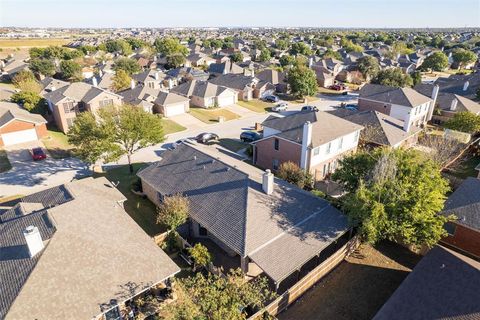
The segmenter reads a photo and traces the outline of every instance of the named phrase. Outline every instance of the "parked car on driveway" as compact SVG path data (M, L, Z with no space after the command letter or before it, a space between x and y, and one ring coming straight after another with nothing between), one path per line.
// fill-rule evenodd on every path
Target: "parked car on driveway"
M302 107L301 111L318 111L318 108L315 106L306 106Z
M219 137L217 134L213 133L201 133L195 137L195 139L198 143L202 143L205 144L211 141L214 141L219 139Z
M354 111L358 111L358 106L354 104L346 104L344 108L347 110Z
M31 155L33 160L36 161L43 160L47 158L46 154L41 147L36 147L38 148L33 148L31 151Z
M335 84L331 86L330 85L329 89L337 91L341 91L346 89L344 85L339 84Z
M288 108L288 104L286 102L282 102L278 104L273 107L272 106L272 111L277 112L286 111Z
M278 102L279 100L279 98L277 96L273 95L268 95L264 97L264 101L269 102Z
M246 132L242 132L240 136L240 140L244 142L252 142L258 140L262 137L259 133L252 131L244 131Z

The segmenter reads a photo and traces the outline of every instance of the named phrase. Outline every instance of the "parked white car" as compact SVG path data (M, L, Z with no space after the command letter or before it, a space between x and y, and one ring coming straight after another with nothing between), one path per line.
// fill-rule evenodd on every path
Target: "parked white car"
M273 107L272 106L272 111L277 112L286 111L288 108L288 104L286 102L282 102L278 104Z

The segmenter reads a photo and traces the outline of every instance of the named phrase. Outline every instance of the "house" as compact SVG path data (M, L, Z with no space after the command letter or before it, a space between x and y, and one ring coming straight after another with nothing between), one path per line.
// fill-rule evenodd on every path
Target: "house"
M135 81L135 84L140 84L146 87L148 87L154 89L163 89L169 87L169 88L173 87L174 84L170 84L170 87L167 83L167 87L165 84L166 80L166 75L162 72L155 70L150 69L148 70L138 74L132 75L132 80Z
M9 61L8 61L2 69L3 73L2 77L8 80L12 80L15 76L15 75L21 71L25 70L29 70L29 66L28 65L25 61L17 59L13 59Z
M167 76L172 79L175 83L179 84L190 80L200 80L204 81L208 80L210 76L209 73L203 71L198 69L196 69L189 67L181 67L179 68L171 69L166 72Z
M216 85L208 81L201 81L193 80L184 83L172 89L171 92L177 93L186 97L190 98L190 102L192 106L201 107L203 108L220 107L228 106L234 104L238 101L238 96L237 92L225 87Z
M413 320L436 319L463 320L472 320L480 318L479 302L480 298L480 263L460 254L440 246L434 246L422 259L378 312L372 320L398 320L409 319Z
M193 67L208 66L215 62L215 60L207 55L200 52L196 52L192 53L186 57L185 67Z
M14 103L0 101L0 147L12 145L31 141L35 141L41 138L47 134L46 121L41 115L31 113Z
M438 95L438 89L433 92L431 98L420 93L411 88L399 88L374 84L367 84L359 91L358 106L360 111L374 110L388 115L406 123L407 130L411 125L419 127L425 125L427 121L431 120L437 95Z
M181 229L180 234L189 241L203 241L215 249L214 258L232 261L232 268L240 267L249 277L264 274L269 278L274 289L281 291L288 287L292 281L297 281L349 239L349 229L346 216L333 207L326 201L281 180L275 179L271 172L264 172L248 164L205 146L182 143L174 150L165 152L161 161L153 164L137 173L142 182L143 193L154 203L159 206L166 195L181 194L188 198L190 206L189 221Z
M275 87L275 91L281 93L286 93L287 91L287 85L286 76L284 72L282 72L272 69L265 69L257 74L256 76L259 80L264 82L273 84Z
M244 73L244 69L238 65L234 63L231 62L229 58L225 62L215 63L210 64L208 70L209 73L214 76L220 75L231 74L242 74Z
M154 101L154 106L155 104L154 111L157 113L162 113L165 117L169 117L185 113L189 111L190 100L189 98L173 92L169 92L161 91L157 97Z
M313 68L314 73L315 72L318 85L322 87L327 88L335 84L335 77L334 73L326 68L321 66L318 66Z
M48 92L55 91L55 90L69 85L70 83L66 81L64 81L50 77L46 77L39 81L39 82L42 88L42 90L40 93L41 96L43 96Z
M406 127L404 122L374 110L364 111L345 116L344 119L362 126L365 128L360 135L360 141L366 144L374 146L385 146L393 148L397 148L401 147L406 148L413 146L417 143L419 134L422 130L418 127L414 126Z
M446 202L443 210L440 214L447 216L454 214L457 220L446 223L445 228L448 233L447 237L440 241L447 246L459 251L464 254L480 258L480 179L472 177L468 177L448 198Z
M117 93L123 98L123 103L141 107L145 111L150 113L154 113L154 102L157 98L161 91L161 90L143 86L139 85Z
M218 76L210 80L211 83L229 88L237 92L240 100L248 101L254 98L259 98L265 95L273 93L275 87L271 83L264 81L260 80L253 76L249 76L241 74L226 74L224 75Z
M338 165L338 161L347 155L356 151L362 126L322 111L308 111L297 113L283 117L270 116L262 123L263 129L263 138L254 143L253 154L253 163L262 168L276 171L282 163L290 161L311 173L316 180L322 180L335 171Z
M48 189L21 198L12 207L0 210L0 279L0 318L8 320L13 319L118 319L125 302L153 287L160 287L180 269L137 224L123 209L124 196L105 178L86 178Z
M456 94L473 100L476 99L476 93L480 86L480 72L475 72L468 75L452 75L447 78L438 78L434 83L439 86L441 92L450 93Z
M85 111L89 111L95 114L98 109L110 105L121 105L123 98L119 95L83 82L76 82L47 93L44 96L48 103L49 108L54 117L55 122L57 126L62 132L67 133L78 113Z

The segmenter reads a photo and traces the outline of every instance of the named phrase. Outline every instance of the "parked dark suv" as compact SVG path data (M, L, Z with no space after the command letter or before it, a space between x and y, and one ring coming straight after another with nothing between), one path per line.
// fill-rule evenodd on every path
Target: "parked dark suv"
M261 137L262 136L258 133L253 131L244 131L246 132L242 132L240 136L240 140L244 142L252 142L260 139Z
M274 102L274 103L279 101L279 98L277 96L273 95L268 95L264 97L264 101L269 102Z

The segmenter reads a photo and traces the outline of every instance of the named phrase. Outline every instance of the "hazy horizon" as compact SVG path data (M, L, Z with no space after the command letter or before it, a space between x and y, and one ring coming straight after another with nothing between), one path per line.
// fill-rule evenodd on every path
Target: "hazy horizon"
M461 0L454 2L446 0L390 0L345 0L341 2L332 2L309 0L299 0L293 3L287 0L246 0L242 1L234 0L229 1L209 0L203 2L198 0L177 0L173 1L157 0L130 1L122 0L75 0L71 1L53 0L0 0L0 27L62 28L201 28L245 27L300 28L366 28L381 29L420 28L480 28L480 0Z

